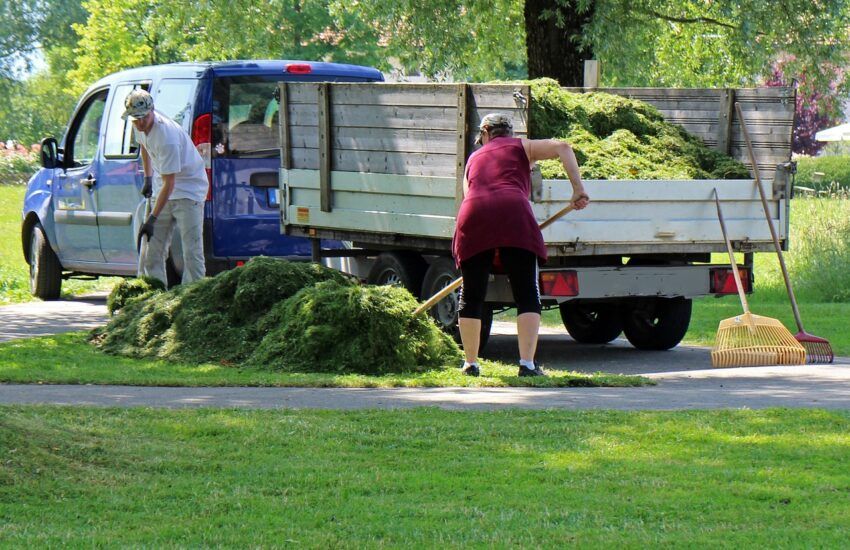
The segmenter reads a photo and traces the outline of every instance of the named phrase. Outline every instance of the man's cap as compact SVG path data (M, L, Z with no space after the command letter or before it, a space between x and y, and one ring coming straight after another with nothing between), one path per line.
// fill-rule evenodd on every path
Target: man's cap
M138 88L131 91L126 97L124 102L125 108L122 118L132 120L139 119L144 117L153 110L154 106L152 97L148 91Z
M479 133L475 141L476 145L481 143L481 132L486 128L490 128L490 129L498 127L505 128L512 130L513 128L512 121L509 115L502 113L490 113L482 117L479 126Z

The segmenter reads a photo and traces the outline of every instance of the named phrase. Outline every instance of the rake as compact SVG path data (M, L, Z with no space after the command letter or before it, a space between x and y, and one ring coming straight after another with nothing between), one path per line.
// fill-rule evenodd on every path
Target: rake
M828 364L834 362L834 353L828 340L805 332L795 296L776 231L770 215L765 193L762 187L759 172L740 105L737 101L735 105L750 159L753 169L755 180L776 251L798 330L794 337L806 350L806 362L812 364Z
M717 189L714 193L720 225L729 256L738 292L744 312L742 315L720 321L715 345L711 352L712 367L724 367L784 365L799 365L805 362L805 349L778 320L752 314L749 309L731 243L728 236Z

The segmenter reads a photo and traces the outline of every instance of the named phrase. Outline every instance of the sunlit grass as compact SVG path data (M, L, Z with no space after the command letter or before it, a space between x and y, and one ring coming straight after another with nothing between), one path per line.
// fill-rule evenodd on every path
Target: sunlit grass
M530 387L640 386L654 383L643 377L602 373L590 374L552 370L548 378L521 378L517 376L517 367L494 361L482 361L482 376L475 378L462 375L457 365L447 365L443 368L417 373L376 376L345 374L282 372L210 363L192 364L112 356L98 351L86 342L86 333L72 333L0 343L0 382L17 383L121 384L153 386L260 386L385 388L396 387Z
M850 536L850 469L850 416L847 412L797 409L663 412L561 411L445 411L436 409L343 411L158 410L45 407L0 407L0 547L94 546L165 547L251 546L348 547L625 547L842 548Z

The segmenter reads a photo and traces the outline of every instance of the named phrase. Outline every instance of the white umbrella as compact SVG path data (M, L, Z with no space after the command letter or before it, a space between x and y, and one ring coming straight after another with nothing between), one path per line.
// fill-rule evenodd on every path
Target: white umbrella
M846 140L850 141L850 123L846 123L838 126L823 130L816 133L815 139L818 141L828 142L833 141L842 141Z

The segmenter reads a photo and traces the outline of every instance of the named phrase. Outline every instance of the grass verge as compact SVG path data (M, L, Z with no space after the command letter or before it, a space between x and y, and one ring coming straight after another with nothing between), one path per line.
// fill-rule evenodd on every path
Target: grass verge
M482 376L475 378L462 375L457 368L433 370L422 373L375 376L320 373L297 373L275 372L217 364L192 364L124 358L105 354L96 350L86 342L86 333L69 333L53 336L11 341L0 344L0 382L15 383L120 384L152 386L264 386L309 387L580 387L607 386L617 387L654 385L652 381L642 377L602 373L590 374L554 371L547 378L519 378L516 366L490 361L482 362Z
M700 411L679 412L521 411L454 412L431 409L380 411L308 411L172 410L39 407L0 407L0 547L91 546L168 547L246 546L353 547L430 547L441 546L556 547L570 544L586 547L843 547L850 536L850 469L850 413L824 410Z

